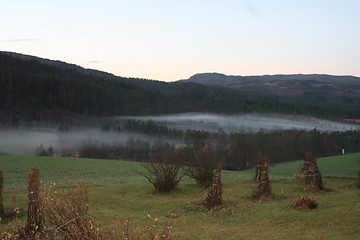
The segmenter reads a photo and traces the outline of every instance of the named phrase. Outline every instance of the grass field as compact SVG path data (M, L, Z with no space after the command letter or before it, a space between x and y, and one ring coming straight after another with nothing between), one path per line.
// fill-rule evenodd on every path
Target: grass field
M16 207L26 209L26 200L25 180L28 170L33 166L37 166L40 170L44 183L55 182L62 184L64 177L74 180L85 179L88 183L90 207L90 214L95 217L97 226L102 229L113 227L116 223L128 219L136 229L146 225L144 217L148 214L159 219L159 224L164 225L168 220L172 222L175 239L327 239L360 239L360 190L355 187L353 179L328 178L324 181L328 191L309 192L304 190L303 183L291 181L291 176L298 172L302 161L297 161L279 164L271 167L270 174L274 196L272 200L264 202L253 200L249 197L256 184L251 181L254 173L253 169L239 172L223 171L223 196L224 204L223 208L208 211L198 204L206 195L207 189L196 185L189 179L180 182L178 189L174 192L169 194L153 194L151 185L142 177L135 172L141 169L141 164L132 162L105 160L10 156L0 156L0 169L4 172L5 182L4 201L6 210ZM337 176L354 177L359 169L360 153L334 157L322 158L318 160L320 170L323 176ZM291 207L296 199L301 196L313 196L319 204L319 208L315 210L296 210ZM17 221L25 221L25 215Z
M91 184L107 184L130 183L141 183L145 182L144 178L135 172L142 170L141 163L136 162L113 160L84 159L80 158L41 157L31 156L23 156L12 155L8 156L0 156L0 169L5 173L5 182L4 189L15 188L26 188L26 177L30 168L35 166L40 169L42 182L46 184L53 182L60 184L64 184L64 179L68 178L76 182L82 179ZM318 158L318 165L323 176L343 176L354 177L360 169L360 153L346 155L322 158ZM270 167L270 179L285 179L290 177L299 172L303 161L299 160L272 165ZM242 180L251 180L254 174L253 169L242 171L223 171L223 179Z

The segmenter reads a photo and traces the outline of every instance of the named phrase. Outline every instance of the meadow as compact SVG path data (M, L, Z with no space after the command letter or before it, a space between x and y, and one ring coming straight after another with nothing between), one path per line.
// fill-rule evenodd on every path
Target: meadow
M223 193L223 206L212 210L208 210L199 204L204 198L208 189L197 185L190 179L186 178L180 182L176 191L168 194L157 194L152 191L152 185L143 177L135 172L142 170L141 163L115 160L80 159L49 157L19 156L0 156L0 168L4 175L4 201L5 209L9 210L16 207L26 209L26 177L30 168L34 166L40 168L41 178L44 184L55 182L61 186L65 184L65 178L70 179L75 183L82 179L87 182L89 193L89 214L95 218L96 225L101 229L113 228L117 223L129 220L134 229L142 229L147 223L146 215L159 219L157 225L162 226L169 224L173 225L174 239L360 239L360 191L355 185L355 177L359 168L360 153L318 159L318 165L323 176L333 176L324 178L326 190L313 192L304 190L304 183L292 179L293 175L299 172L302 161L294 161L274 165L270 167L270 178L274 195L272 199L268 201L253 200L249 197L257 184L252 181L254 174L254 169L243 171L222 171ZM318 202L319 206L316 210L297 210L292 207L296 199L302 196L311 196ZM26 220L26 214L22 213L16 221L20 222ZM13 222L2 222L4 227Z

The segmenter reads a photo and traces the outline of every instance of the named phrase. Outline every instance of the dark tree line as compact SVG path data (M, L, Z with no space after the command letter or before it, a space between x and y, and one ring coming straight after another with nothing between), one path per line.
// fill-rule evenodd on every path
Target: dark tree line
M203 85L192 83L177 82L173 83L116 77L110 74L79 68L62 67L64 64L53 64L35 59L23 59L0 52L0 121L18 124L28 121L42 121L46 120L59 121L82 117L124 115L138 115L168 113L193 112L234 113L255 112L274 112L298 114L308 114L318 116L355 118L360 116L360 109L351 105L344 105L338 106L324 102L318 103L311 101L299 102L298 99L242 92L237 90Z
M343 148L346 153L360 152L360 131L332 132L326 132L298 130L294 130L274 131L270 132L260 131L256 133L234 133L230 134L220 133L213 133L204 131L190 130L183 133L183 145L177 146L160 138L152 142L138 139L129 139L126 143L112 144L106 144L93 141L85 141L80 151L80 157L87 157L113 159L125 159L139 161L144 161L148 160L149 156L159 154L170 151L178 151L182 158L184 165L192 165L193 162L198 160L202 153L207 149L211 149L210 156L213 162L222 162L224 169L238 170L250 168L255 166L259 153L270 157L272 163L277 163L288 161L301 159L304 152L311 152L317 156L325 156L341 154Z

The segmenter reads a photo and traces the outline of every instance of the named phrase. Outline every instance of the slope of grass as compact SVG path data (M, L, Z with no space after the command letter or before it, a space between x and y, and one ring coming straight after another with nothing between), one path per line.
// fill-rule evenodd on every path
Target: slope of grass
M265 202L253 200L249 197L256 184L247 180L240 181L234 180L223 180L223 207L208 211L198 203L205 198L207 189L196 185L189 181L183 182L175 192L168 194L156 194L152 192L151 185L145 181L132 184L119 184L89 185L89 214L94 217L96 226L103 230L114 229L116 225L128 219L135 230L141 231L147 223L146 216L150 215L154 218L159 218L158 226L165 226L169 221L173 226L175 239L187 240L194 239L204 240L209 239L249 240L266 239L292 239L296 240L313 239L333 240L338 239L360 239L360 214L359 189L355 188L352 181L347 179L326 179L326 185L332 191L312 192L304 191L302 183L295 183L289 180L280 180L272 183L272 189L275 196L272 200ZM15 206L26 209L26 189L9 189L4 192L5 209L10 209ZM320 205L317 210L297 210L292 208L296 198L309 195L314 197ZM25 222L26 212L16 221ZM3 223L5 228L9 223Z
M3 172L5 176L4 188L26 188L26 177L31 167L38 167L40 171L42 180L45 184L53 182L60 184L64 184L64 179L70 179L75 182L77 182L82 179L89 183L105 184L124 183L124 182L131 183L142 181L142 177L135 172L141 168L141 163L127 161L107 160L92 159L72 158L50 157L26 156L19 156L13 155L9 156L0 156L0 168Z
M42 175L42 179L43 183L55 182L59 184L64 184L64 179L67 178L77 182L82 179L86 180L90 184L94 183L99 184L134 183L144 181L143 177L136 173L136 171L142 170L141 163L136 162L113 160L84 159L72 158L48 157L26 156L20 156L13 155L9 156L0 156L0 169L5 173L5 188L26 188L26 177L30 168L35 166L39 168ZM322 158L318 159L319 168L323 176L355 176L360 168L360 153ZM303 161L299 160L272 165L270 167L270 179L277 179L288 178L299 172ZM243 171L223 171L223 178L237 180L251 179L254 175L254 170L250 169Z
M5 180L4 202L6 211L16 207L26 209L27 199L27 193L25 188L25 179L29 170L33 165L39 167L44 182L56 182L63 183L63 178L67 177L74 180L85 179L89 182L89 214L94 216L96 225L101 229L114 228L115 224L128 219L133 227L138 230L143 229L147 222L144 218L148 214L159 219L159 225L165 225L167 221L172 223L174 229L175 239L235 239L292 239L296 240L311 239L360 239L360 232L359 228L360 220L360 191L354 185L354 180L344 179L325 179L325 185L330 191L309 192L304 190L303 183L290 180L291 175L298 172L301 161L278 164L271 167L272 190L275 195L272 200L265 202L253 200L249 197L257 184L251 181L254 171L253 169L241 172L223 171L223 193L224 207L208 211L198 203L205 198L207 188L197 186L193 181L186 179L180 183L177 190L169 194L156 194L152 192L152 186L142 177L134 172L141 169L141 164L132 162L105 160L11 156L0 156L0 169L4 172ZM342 156L319 159L320 169L324 175L345 176L352 176L359 168L358 161L360 153ZM315 210L296 210L291 207L297 197L310 195L315 198L319 204L319 208ZM25 212L16 220L23 223L26 218ZM0 223L6 229L8 223Z

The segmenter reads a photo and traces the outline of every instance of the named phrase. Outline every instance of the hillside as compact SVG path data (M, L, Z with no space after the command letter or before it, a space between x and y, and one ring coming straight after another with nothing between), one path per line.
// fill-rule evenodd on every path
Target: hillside
M243 91L216 86L206 86L198 83L188 82L173 82L169 83L151 80L119 77L109 73L83 68L77 65L9 52L0 52L0 120L2 124L25 124L30 121L67 121L87 117L125 115L152 115L170 113L194 112L233 113L246 113L250 112L302 114L332 118L360 118L360 110L355 103L350 104L340 103L335 104L327 101L304 101L300 102L294 97L283 97L275 94L261 93L255 94L248 91Z
M168 194L155 194L150 183L136 172L144 169L140 163L108 160L56 158L20 156L0 156L0 165L4 175L4 188L3 199L5 211L11 212L14 208L21 210L18 217L1 221L2 232L11 232L17 224L21 225L26 222L27 198L26 177L30 168L36 166L40 171L40 178L43 184L56 183L56 190L59 194L70 188L62 188L65 184L64 178L71 179L73 183L78 183L81 179L86 181L88 192L88 214L94 218L94 223L104 234L111 230L122 231L127 225L132 230L139 232L151 228L160 233L163 227L172 225L173 239L230 239L288 239L301 240L318 238L322 239L359 239L358 223L360 219L359 190L355 185L355 178L324 178L326 191L309 191L304 188L304 182L291 180L291 174L298 173L301 162L277 164L270 169L270 178L273 196L271 200L261 201L251 198L252 191L258 187L253 180L254 169L243 171L222 171L222 195L223 205L211 210L207 209L200 204L209 189L196 184L193 180L185 178L180 182L176 190ZM337 175L353 177L358 165L359 153L342 156L319 159L319 165L322 175ZM303 196L311 196L318 204L318 208L314 210L293 208L295 200Z
M272 94L280 96L294 96L303 101L332 102L338 104L344 104L356 107L360 107L360 78L352 76L336 76L321 74L316 74L274 75L252 76L229 76L217 73L205 73L201 74L197 74L186 80L180 80L183 82L193 82L206 85L227 87L228 88L254 92Z

